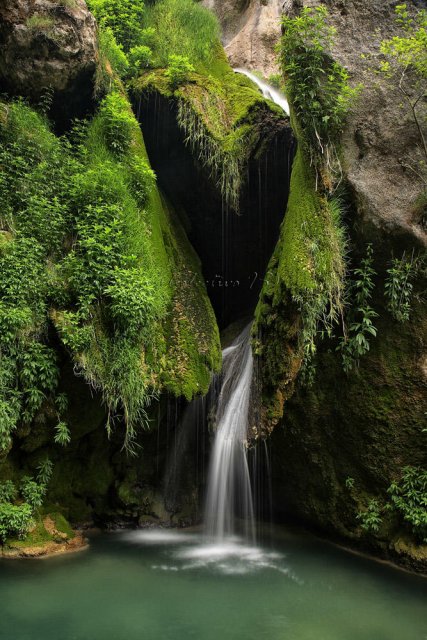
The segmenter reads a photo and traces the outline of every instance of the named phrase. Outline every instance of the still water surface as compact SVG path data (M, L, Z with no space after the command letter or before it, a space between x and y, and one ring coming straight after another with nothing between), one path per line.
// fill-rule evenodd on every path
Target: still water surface
M77 554L44 560L0 561L0 640L338 640L427 640L427 580L414 576L351 554L305 535L287 533L275 541L274 548L249 546L235 538L220 545L206 544L197 533L150 530L104 535L94 539L89 550Z

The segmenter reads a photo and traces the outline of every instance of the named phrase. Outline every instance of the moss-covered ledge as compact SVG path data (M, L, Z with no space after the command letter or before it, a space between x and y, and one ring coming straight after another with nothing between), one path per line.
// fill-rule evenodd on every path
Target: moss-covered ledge
M36 518L32 527L28 533L22 538L18 539L9 539L0 548L0 557L7 559L34 558L43 558L55 555L65 554L83 550L88 547L88 542L81 531L73 530L62 514L58 513L50 513L43 516L41 514Z
M194 71L177 87L171 86L167 69L157 69L148 71L130 84L136 106L141 99L145 99L151 94L158 94L170 101L175 108L177 121L194 156L207 169L221 193L225 204L235 210L239 210L239 197L249 159L260 157L287 118L278 106L263 97L256 86L246 77L233 71L227 61L223 50L219 44L215 51L215 56L206 71Z

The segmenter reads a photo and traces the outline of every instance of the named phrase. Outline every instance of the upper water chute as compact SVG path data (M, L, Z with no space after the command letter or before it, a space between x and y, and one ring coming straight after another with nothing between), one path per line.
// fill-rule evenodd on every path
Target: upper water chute
M241 68L235 68L234 72L242 74L246 76L256 84L260 89L262 93L264 98L271 100L281 108L288 115L290 115L290 111L289 104L285 96L278 90L266 82L261 79L253 73L245 69Z
M223 351L223 368L221 389L219 394L216 415L216 432L209 472L205 519L207 534L216 540L221 541L235 533L237 519L242 522L247 538L255 539L254 513L252 491L247 458L247 443L248 421L253 370L253 359L251 345L251 325L248 325L231 346Z

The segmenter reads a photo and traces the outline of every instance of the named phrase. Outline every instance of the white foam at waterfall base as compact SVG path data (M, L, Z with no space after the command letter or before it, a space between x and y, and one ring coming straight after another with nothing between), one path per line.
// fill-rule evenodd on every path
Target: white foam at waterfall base
M266 82L262 80L257 76L253 73L245 69L241 68L236 68L233 70L237 73L243 74L253 81L260 89L262 93L264 98L271 100L276 104L288 115L290 115L290 111L289 104L285 96L278 90Z
M286 555L255 545L249 544L242 538L238 536L232 536L220 541L208 541L204 534L168 529L147 529L128 532L120 535L123 541L144 547L159 547L161 561L150 566L154 570L172 572L206 570L225 575L246 575L265 570L274 570L298 582L292 571L286 565Z

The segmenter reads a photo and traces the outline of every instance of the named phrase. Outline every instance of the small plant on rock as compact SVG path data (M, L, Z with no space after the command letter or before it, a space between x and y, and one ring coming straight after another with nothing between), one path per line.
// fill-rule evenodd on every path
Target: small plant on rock
M166 76L172 89L175 89L186 82L189 78L190 74L196 71L186 56L176 55L169 55L169 63L166 72Z
M357 519L361 522L361 527L364 531L373 533L377 533L379 530L382 522L381 509L378 500L374 499L370 499L368 503L367 507L364 511L360 511L357 515Z
M51 16L47 15L40 14L36 14L26 19L26 25L31 31L45 33L50 31L54 25L54 20Z
M64 446L70 443L71 437L70 432L68 426L64 421L59 421L55 428L55 435L54 439L55 443L59 444Z
M427 543L427 470L417 467L408 466L402 469L402 475L400 479L392 482L388 489L391 500L391 507L395 510L402 516L404 521L410 525L413 533L422 542Z
M403 254L402 258L395 258L391 261L391 265L387 270L387 276L385 282L385 294L387 301L387 307L394 319L400 322L405 322L409 320L412 306L413 290L413 280L416 275L418 266L417 261L413 256L409 259Z

